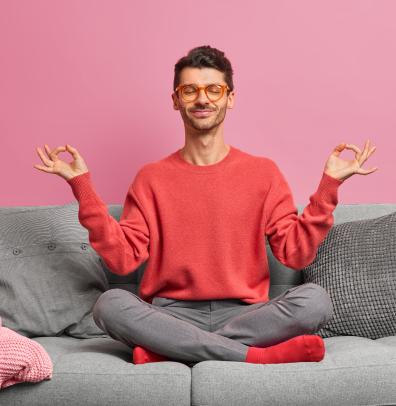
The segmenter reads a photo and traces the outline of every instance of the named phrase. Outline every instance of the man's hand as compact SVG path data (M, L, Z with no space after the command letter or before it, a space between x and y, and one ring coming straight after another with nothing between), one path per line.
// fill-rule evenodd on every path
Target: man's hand
M344 143L340 144L335 148L325 164L324 172L330 176L343 181L356 173L362 175L367 175L379 169L376 166L368 170L360 168L363 164L374 151L376 148L375 146L370 148L370 140L367 140L363 152L358 147L353 144L348 144ZM344 160L338 157L344 149L349 149L355 151L355 159L351 160Z
M46 143L45 148L47 155L46 157L40 148L36 148L39 156L45 165L46 166L39 165L37 164L33 165L35 168L45 172L55 174L60 176L66 180L68 180L74 177L89 171L89 170L82 157L76 149L67 144L64 146L57 147L52 152ZM63 161L56 156L61 152L65 152L65 151L70 153L74 160L70 163Z

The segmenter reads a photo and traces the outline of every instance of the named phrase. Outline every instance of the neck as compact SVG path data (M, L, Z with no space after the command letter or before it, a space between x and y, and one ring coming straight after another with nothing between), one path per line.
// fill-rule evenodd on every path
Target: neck
M219 141L205 143L201 142L188 143L180 150L183 159L192 164L197 165L210 165L220 161L227 155L230 149L230 145L226 145L223 140Z
M200 130L194 127L186 125L185 128L185 144L180 152L183 159L192 164L197 165L211 165L223 159L228 153L230 149L230 146L225 144L223 134L223 121L218 125L216 125L207 130L203 129Z

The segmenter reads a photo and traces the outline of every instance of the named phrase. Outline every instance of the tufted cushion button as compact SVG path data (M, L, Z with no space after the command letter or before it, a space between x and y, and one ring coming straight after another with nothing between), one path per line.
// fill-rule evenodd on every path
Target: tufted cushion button
M18 248L14 248L13 250L13 254L16 255L20 254L22 251L22 250Z
M88 248L88 244L84 243L82 243L81 246L82 249L85 250Z
M47 249L54 250L56 248L56 244L54 243L49 243L47 247L49 248Z

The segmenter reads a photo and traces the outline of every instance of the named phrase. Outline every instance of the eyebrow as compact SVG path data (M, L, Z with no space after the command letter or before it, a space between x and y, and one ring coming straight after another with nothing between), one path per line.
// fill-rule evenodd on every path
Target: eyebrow
M213 82L205 84L204 83L205 86L214 84L219 85L223 85L223 83ZM183 84L183 83L181 85L198 85L195 83L185 83Z

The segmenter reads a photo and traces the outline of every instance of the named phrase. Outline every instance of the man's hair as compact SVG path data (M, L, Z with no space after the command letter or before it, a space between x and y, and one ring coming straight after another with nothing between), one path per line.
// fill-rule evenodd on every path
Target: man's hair
M190 50L187 55L178 60L179 61L175 64L174 73L174 79L173 86L174 92L180 81L180 73L183 68L190 67L205 68L203 67L213 68L223 72L225 81L231 90L227 92L231 92L234 88L232 74L233 76L233 70L230 61L225 56L224 52L221 51L208 45L196 47Z

